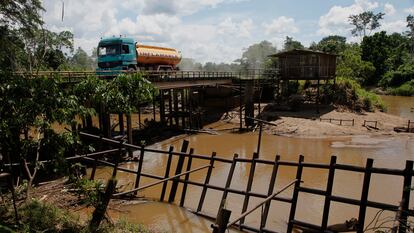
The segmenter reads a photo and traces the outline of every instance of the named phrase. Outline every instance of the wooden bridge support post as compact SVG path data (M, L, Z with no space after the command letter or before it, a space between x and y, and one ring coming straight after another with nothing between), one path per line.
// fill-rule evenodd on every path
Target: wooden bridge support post
M169 89L168 92L168 100L169 114L168 114L170 126L174 125L173 124L172 113L173 112L172 105L172 89Z
M126 117L127 123L126 121L127 125L127 134L128 144L133 144L132 129L132 118L131 113L128 113ZM132 149L129 149L128 152L129 157L133 157L133 153Z
M249 193L250 193L252 187L254 176L256 165L256 159L258 158L258 154L256 153L253 154L253 159L251 165L249 173L249 176L246 188L246 193L242 209L242 213L246 212L246 210L247 210L250 197ZM245 219L244 216L241 220L240 218L240 225L244 224ZM241 229L243 228L241 227L240 227Z
M160 121L163 125L165 122L165 106L164 91L162 90L160 90Z
M289 220L288 224L287 233L291 233L293 229L293 221L295 217L296 208L298 199L299 190L302 176L303 166L302 164L304 160L304 156L300 154L296 177L297 181L295 184L294 190L292 198L292 202L290 211Z
M274 163L271 177L267 196L269 196L273 194L273 192L276 180L278 169L279 165L280 155L277 155ZM270 208L271 201L270 201L266 203L264 208L263 217L261 221L260 228L261 231L266 225L268 215Z
M320 112L320 80L318 77L317 84L317 101L316 99L317 103L317 114L321 113Z
M153 99L152 103L153 107L153 119L155 123L156 119L156 99L154 91L152 94L152 99Z
M119 129L120 135L125 135L124 119L124 115L123 113L119 113L118 115L119 123Z
M203 209L202 208L205 198L207 190L207 186L209 183L212 171L213 168L216 155L216 152L213 152L210 158L210 166L208 169L203 186L202 192L200 198L197 209L197 212L199 212Z
M257 153L257 157L259 157L260 153L261 142L262 138L263 122L259 121L261 122L258 122L259 126L259 134L258 139L257 150L256 155Z
M170 146L168 154L168 158L167 162L166 167L164 178L168 178L169 176L171 164L172 158L172 153L174 149L174 147L172 146ZM167 186L167 182L166 180L163 184L161 194L160 199L161 203L164 199Z
M373 159L367 159L366 165L366 169L365 171L363 184L361 196L361 202L359 210L359 214L357 228L357 233L363 233L364 231L365 218L367 205L369 189L371 176L372 171L371 170L373 166Z
M178 102L178 91L179 90L175 89L173 91L173 104L174 108L173 112L174 112L175 126L179 127L179 118L178 113L179 109Z
M402 209L399 221L399 225L400 225L399 229L399 233L405 233L407 229L409 227L407 223L408 214L409 208L410 196L412 185L413 164L413 161L408 160L410 161L406 161L406 165L404 173L403 191L402 198Z
M248 127L252 126L254 121L252 119L246 118L249 117L254 118L254 105L253 96L254 92L253 87L253 83L251 82L246 82L245 93L245 123L247 127Z
M188 90L187 96L188 110L187 108L188 112L188 120L189 128L192 129L193 127L192 110L193 112L192 107L192 96L193 92L191 88L191 86Z
M181 109L182 115L181 113L182 123L182 128L184 129L186 126L186 117L184 113L185 113L186 103L185 89L181 89L180 92Z
M337 158L336 156L332 156L331 158L328 176L326 193L324 205L324 209L323 213L322 220L321 230L324 231L328 228L327 227L329 216L330 204L330 200L332 193L334 178L335 170L335 166Z
M180 206L183 207L184 205L187 189L189 177L190 173L189 173L185 175L183 187L182 192L180 203ZM191 170L192 158L193 152L194 154L194 150L195 149L191 148L189 154L189 158L188 158L186 170L187 172Z
M171 187L170 194L168 202L173 203L175 198L177 189L178 188L179 178L175 178L177 179L174 179ZM175 174L176 175L180 174L182 171L183 166L185 158L185 155L180 155L178 160L176 169ZM189 143L189 141L185 140L184 139L181 149L181 153L186 153Z
M240 123L239 130L242 131L243 127L243 113L242 108L243 104L242 99L242 85L240 75L239 73L239 116L240 120L239 125Z
M139 104L137 111L138 109L138 129L141 130L141 107Z

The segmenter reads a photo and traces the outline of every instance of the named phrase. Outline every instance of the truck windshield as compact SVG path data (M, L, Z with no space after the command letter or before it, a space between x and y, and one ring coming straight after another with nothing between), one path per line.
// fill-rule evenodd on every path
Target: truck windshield
M120 45L118 44L112 44L108 45L100 45L98 49L98 54L99 56L112 55L116 55L120 54Z

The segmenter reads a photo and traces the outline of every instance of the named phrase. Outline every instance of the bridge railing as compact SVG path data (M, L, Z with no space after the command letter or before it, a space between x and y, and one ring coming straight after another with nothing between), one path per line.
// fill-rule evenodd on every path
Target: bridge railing
M209 80L220 79L270 79L278 77L278 70L251 69L238 72L218 71L136 71L143 74L144 77L151 81L163 81L186 80L198 80L209 79ZM58 77L63 78L68 82L78 82L90 76L96 76L104 78L107 77L113 77L119 74L126 73L132 73L127 71L100 71L98 74L94 71L49 71L27 72L23 72L15 72L15 74L31 78L41 77L56 78Z

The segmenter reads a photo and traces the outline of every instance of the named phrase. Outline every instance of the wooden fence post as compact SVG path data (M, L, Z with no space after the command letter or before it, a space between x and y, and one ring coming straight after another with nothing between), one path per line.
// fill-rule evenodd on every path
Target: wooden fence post
M141 146L140 155L138 163L138 166L136 174L136 178L134 188L138 188L139 186L140 179L142 171L142 168L144 160L144 156L145 150L143 146ZM134 195L137 195L137 192L134 192Z
M168 202L174 202L174 200L176 195L177 187L178 189L179 178L174 178L173 181L170 192L170 194ZM176 175L180 174L182 170L185 158L185 155L180 155L178 160L176 169L175 174ZM182 153L186 153L189 143L189 142L190 141L184 140L182 145L181 152Z
M213 231L211 232L216 233L225 233L226 229L227 229L227 225L229 221L231 215L231 211L228 210L223 208L223 209L220 210L218 216L216 220L216 224L212 224Z
M402 209L399 222L400 222L399 233L405 233L407 229L407 220L409 208L410 196L412 186L411 185L412 181L413 169L413 161L408 160L407 162L406 160L406 165L404 173L403 193L402 196Z
M98 205L94 211L92 217L92 219L89 225L89 228L91 232L96 232L101 222L104 218L106 211L108 205L112 195L115 190L117 182L116 179L110 179L107 184L106 191L102 198L102 200Z
M225 186L220 204L217 216L217 219L219 215L221 210L225 208L225 205L228 193L228 188L230 187L232 179L236 165L238 156L238 154L234 154L232 163L230 168Z
M202 208L205 198L207 190L207 186L209 183L213 167L215 159L214 159L216 155L216 152L213 152L210 158L210 166L208 169L205 179L202 191L199 202L196 213L197 212L199 212L203 209Z
M367 159L365 171L363 184L361 196L361 202L359 210L359 214L357 228L357 233L363 233L364 231L364 227L366 211L368 198L369 188L371 176L371 170L373 166L373 159L368 158L370 159Z
M295 184L292 198L292 202L290 211L289 220L288 224L287 233L291 233L293 229L293 221L295 217L295 215L297 203L299 191L301 180L303 168L303 166L302 164L304 160L304 156L300 154L296 177L297 181Z
M256 164L256 160L258 157L258 153L254 153L253 156L253 158L250 169L249 176L246 189L246 193L242 209L242 213L243 213L247 210L248 206L249 198L250 198L250 194L249 194L251 190L254 177L255 170ZM244 224L245 218L242 218L241 220L240 218L240 225ZM241 227L240 227L241 229L243 228ZM261 122L260 124L262 125Z
M169 176L171 164L172 158L172 153L174 149L174 147L172 146L170 146L168 154L168 158L167 162L166 167L164 178L168 178ZM168 182L166 180L163 184L160 198L161 203L163 201L165 196L165 192L167 187Z
M323 213L322 220L321 230L324 231L327 229L328 219L329 219L330 203L330 199L332 194L333 184L334 182L335 166L337 159L337 157L336 156L332 156L331 158L328 176L326 193L325 196L324 209Z
M276 180L278 169L279 165L280 155L276 155L275 161L273 167L272 173L269 185L267 197L273 194L273 192ZM260 230L262 230L266 225L268 215L270 208L271 201L270 201L265 204L263 218L261 222Z
M117 174L118 166L123 153L123 141L121 141L119 146L119 154L116 154L115 157L115 165L113 171L112 177L115 178Z
M188 184L186 183L188 182L190 173L189 173L185 175L183 187L182 192L180 203L180 206L183 207L185 200L186 193ZM191 170L192 156L194 152L194 149L190 147L189 158L187 162L186 172L187 170L187 172Z

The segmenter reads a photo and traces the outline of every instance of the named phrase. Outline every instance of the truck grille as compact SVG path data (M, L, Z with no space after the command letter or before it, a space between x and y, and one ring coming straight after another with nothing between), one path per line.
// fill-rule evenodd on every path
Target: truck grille
M98 64L99 68L112 68L117 66L121 66L122 65L122 61L113 61L111 62L99 62Z

